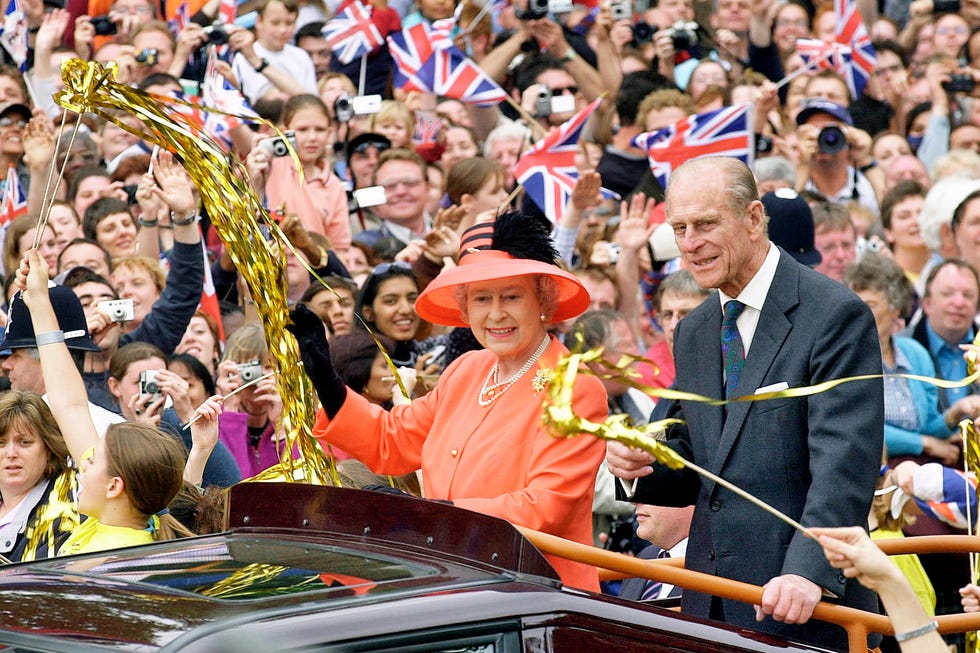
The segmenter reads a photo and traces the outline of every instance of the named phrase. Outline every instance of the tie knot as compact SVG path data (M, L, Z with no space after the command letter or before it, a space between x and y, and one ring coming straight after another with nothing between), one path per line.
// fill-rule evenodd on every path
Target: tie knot
M745 308L745 304L737 300L730 300L724 304L723 324L734 324Z

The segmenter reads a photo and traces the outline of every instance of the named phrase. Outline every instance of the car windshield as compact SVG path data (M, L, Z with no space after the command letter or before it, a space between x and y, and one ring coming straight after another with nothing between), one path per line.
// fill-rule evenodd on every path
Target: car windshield
M103 578L148 584L174 591L182 591L215 600L240 601L309 592L335 592L342 595L362 595L386 590L386 583L437 575L441 570L377 554L331 546L249 537L230 536L218 540L206 539L196 541L178 540L168 546L159 547L151 556L140 550L116 555L67 559L50 563L52 568L75 573L96 574Z

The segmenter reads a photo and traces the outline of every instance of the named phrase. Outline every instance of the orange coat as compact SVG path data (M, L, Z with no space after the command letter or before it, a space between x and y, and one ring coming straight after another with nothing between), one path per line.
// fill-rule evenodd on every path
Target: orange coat
M490 406L480 406L477 398L496 356L487 350L467 353L448 367L434 390L410 404L387 412L351 391L333 421L321 409L313 432L319 441L341 447L379 474L401 475L421 468L426 497L450 500L457 506L505 519L513 523L586 544L592 544L592 505L597 471L606 449L602 441L588 435L567 439L553 438L541 424L542 406L548 390L535 393L530 383L539 367L551 367L566 349L554 339L539 362ZM577 380L573 402L576 415L599 422L607 415L607 396L599 380L584 375ZM594 568L549 557L564 582L575 587L598 591L598 579Z

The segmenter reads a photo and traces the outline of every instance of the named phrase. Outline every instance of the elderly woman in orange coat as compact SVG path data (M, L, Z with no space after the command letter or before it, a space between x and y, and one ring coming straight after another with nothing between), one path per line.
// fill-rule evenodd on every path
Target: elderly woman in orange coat
M591 511L596 473L603 456L604 444L588 434L566 440L553 438L542 423L542 407L547 394L548 370L567 349L547 333L547 325L575 317L589 307L589 295L579 281L554 263L557 258L546 228L531 218L506 214L493 223L477 225L463 234L460 265L440 274L419 297L415 308L423 319L450 326L469 327L485 349L466 353L446 368L434 390L411 403L388 412L347 391L330 364L328 347L321 321L301 308L294 311L291 329L297 336L303 360L323 404L313 433L321 442L341 447L377 473L397 475L421 469L427 498L451 501L454 505L505 519L516 524L591 545ZM606 394L600 382L593 377L578 377L573 400L575 415L599 422L606 417ZM553 558L549 559L565 583L590 590L598 590L596 570L584 565Z

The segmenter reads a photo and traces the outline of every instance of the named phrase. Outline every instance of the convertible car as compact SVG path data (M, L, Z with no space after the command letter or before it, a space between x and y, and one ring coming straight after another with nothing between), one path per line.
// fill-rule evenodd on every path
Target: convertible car
M225 533L79 556L6 566L0 570L0 651L34 652L135 651L189 651L215 653L254 651L540 653L634 651L811 651L760 633L694 619L654 605L629 602L563 587L539 550L508 522L442 504L372 492L290 484L247 483L232 488Z

